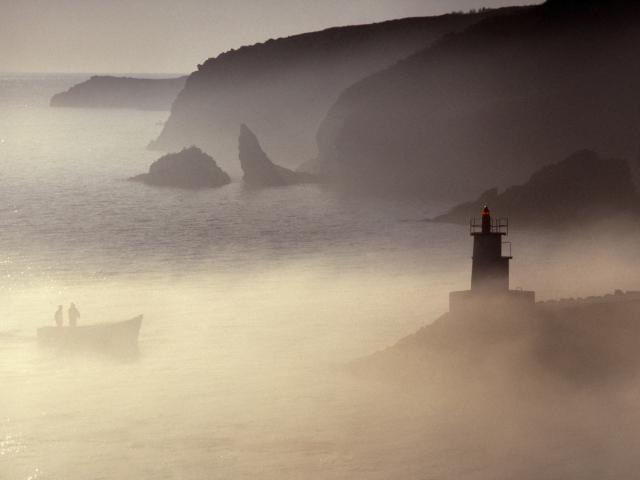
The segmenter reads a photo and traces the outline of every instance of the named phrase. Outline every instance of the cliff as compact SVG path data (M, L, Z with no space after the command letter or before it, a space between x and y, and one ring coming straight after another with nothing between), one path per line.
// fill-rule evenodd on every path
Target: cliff
M462 32L451 35L408 58L349 87L331 108L318 132L319 164L327 175L349 188L360 188L380 192L457 199L479 194L483 185L506 186L521 182L549 159L560 158L587 145L609 157L634 158L638 155L637 129L640 122L640 98L636 92L640 79L640 6L637 2L596 0L584 1L557 0L484 19Z
M234 168L237 132L241 123L250 124L259 137L268 140L267 149L286 166L292 167L316 156L315 134L322 119L341 91L357 80L419 50L445 34L460 30L493 13L489 11L475 14L403 19L368 25L340 27L277 39L227 52L208 60L189 76L184 89L177 98L165 127L158 139L151 143L151 148L163 150L173 149L192 144L200 145L219 159L226 168Z
M240 133L238 142L239 150L239 158L242 169L244 173L243 178L244 182L252 186L279 186L290 185L300 183L309 183L318 181L318 178L314 175L302 172L296 172L273 163L267 156L260 145L256 136L246 125L242 124L240 129Z
M105 76L93 76L88 80L73 86L65 92L59 93L53 96L50 101L51 107L102 108L120 108L146 110L169 110L172 103L184 85L186 77L163 79L151 79Z
M190 147L179 152L166 155L153 162L147 173L130 178L131 181L138 181L150 185L191 189L210 188L219 187L230 183L230 178L216 163L214 159L196 147Z
M592 223L606 217L639 213L640 198L636 192L629 166L624 160L602 158L592 151L585 150L576 153L561 162L544 167L533 174L526 183L508 188L499 194L497 187L486 191L475 201L463 203L454 207L448 212L435 218L433 221L466 224L480 209L485 204L525 226L539 226L557 227L561 225L567 226Z

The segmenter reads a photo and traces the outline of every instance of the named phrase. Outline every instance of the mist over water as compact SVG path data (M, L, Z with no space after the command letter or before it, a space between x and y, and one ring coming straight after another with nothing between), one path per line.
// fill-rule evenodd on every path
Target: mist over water
M50 109L48 97L83 79L75 76L0 77L0 246L0 301L3 307L0 336L0 478L14 479L397 478L535 478L561 473L596 479L627 472L632 462L615 447L636 440L636 433L617 416L605 418L619 428L613 443L603 440L603 423L592 419L600 401L578 391L559 407L546 397L519 403L507 392L503 398L470 398L426 384L404 389L354 377L340 367L352 360L388 346L434 320L448 308L448 291L468 288L471 244L465 227L422 222L447 206L344 196L315 185L259 190L246 189L239 181L220 189L193 192L149 187L125 181L129 177L145 171L158 154L144 149L148 141L157 136L168 113L109 110ZM601 294L615 289L636 289L640 283L638 232L628 225L620 237L616 224L601 229L570 233L513 231L512 286L535 290L541 298ZM56 306L74 301L82 312L81 324L121 320L143 313L139 358L127 361L99 356L62 356L36 348L35 328L52 324ZM638 416L631 407L638 390L631 384L614 400L633 422Z

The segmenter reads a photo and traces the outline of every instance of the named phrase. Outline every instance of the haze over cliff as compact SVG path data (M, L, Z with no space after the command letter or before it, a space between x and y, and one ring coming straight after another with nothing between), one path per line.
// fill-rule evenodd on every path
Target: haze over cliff
M225 168L236 169L237 135L240 123L250 124L269 152L286 166L295 167L317 155L315 133L326 112L342 91L354 82L413 53L448 33L461 30L494 12L487 11L474 14L454 14L437 17L410 18L367 25L342 27L277 39L227 52L206 61L189 78L173 106L170 118L160 136L151 146L156 149L177 149L186 145L197 144L218 159Z
M553 0L542 5L519 9L483 20L464 31L447 37L407 59L356 83L345 91L331 109L318 132L320 155L316 164L335 180L353 188L436 197L462 198L477 194L488 185L507 186L524 180L537 168L582 148L592 148L606 157L636 158L638 154L638 131L640 124L640 7L635 1L595 1Z

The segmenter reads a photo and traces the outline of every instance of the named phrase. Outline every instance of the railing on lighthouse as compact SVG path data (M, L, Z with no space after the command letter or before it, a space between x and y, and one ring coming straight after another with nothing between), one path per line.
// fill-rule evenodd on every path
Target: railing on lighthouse
M475 217L470 218L469 227L470 235L474 236L475 235L485 233L499 234L502 236L507 236L509 232L509 221L508 217L501 217L495 218L490 216L488 208L485 205L482 217L479 219ZM502 241L502 256L508 258L512 258L512 246L510 241Z
M490 233L499 233L504 235L508 235L509 225L508 217L504 217L496 218L490 217ZM469 226L470 234L479 233L483 233L483 223L482 218L480 219L474 217L470 219Z

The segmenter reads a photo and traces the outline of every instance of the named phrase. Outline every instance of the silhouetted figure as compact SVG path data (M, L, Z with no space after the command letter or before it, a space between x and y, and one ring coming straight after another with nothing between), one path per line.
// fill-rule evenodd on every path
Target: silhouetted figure
M55 313L54 318L57 327L62 327L63 325L63 309L62 305L59 305L58 308Z
M69 324L72 328L73 327L77 326L77 321L79 317L80 319L80 313L76 307L74 303L71 303L68 312L69 320Z

